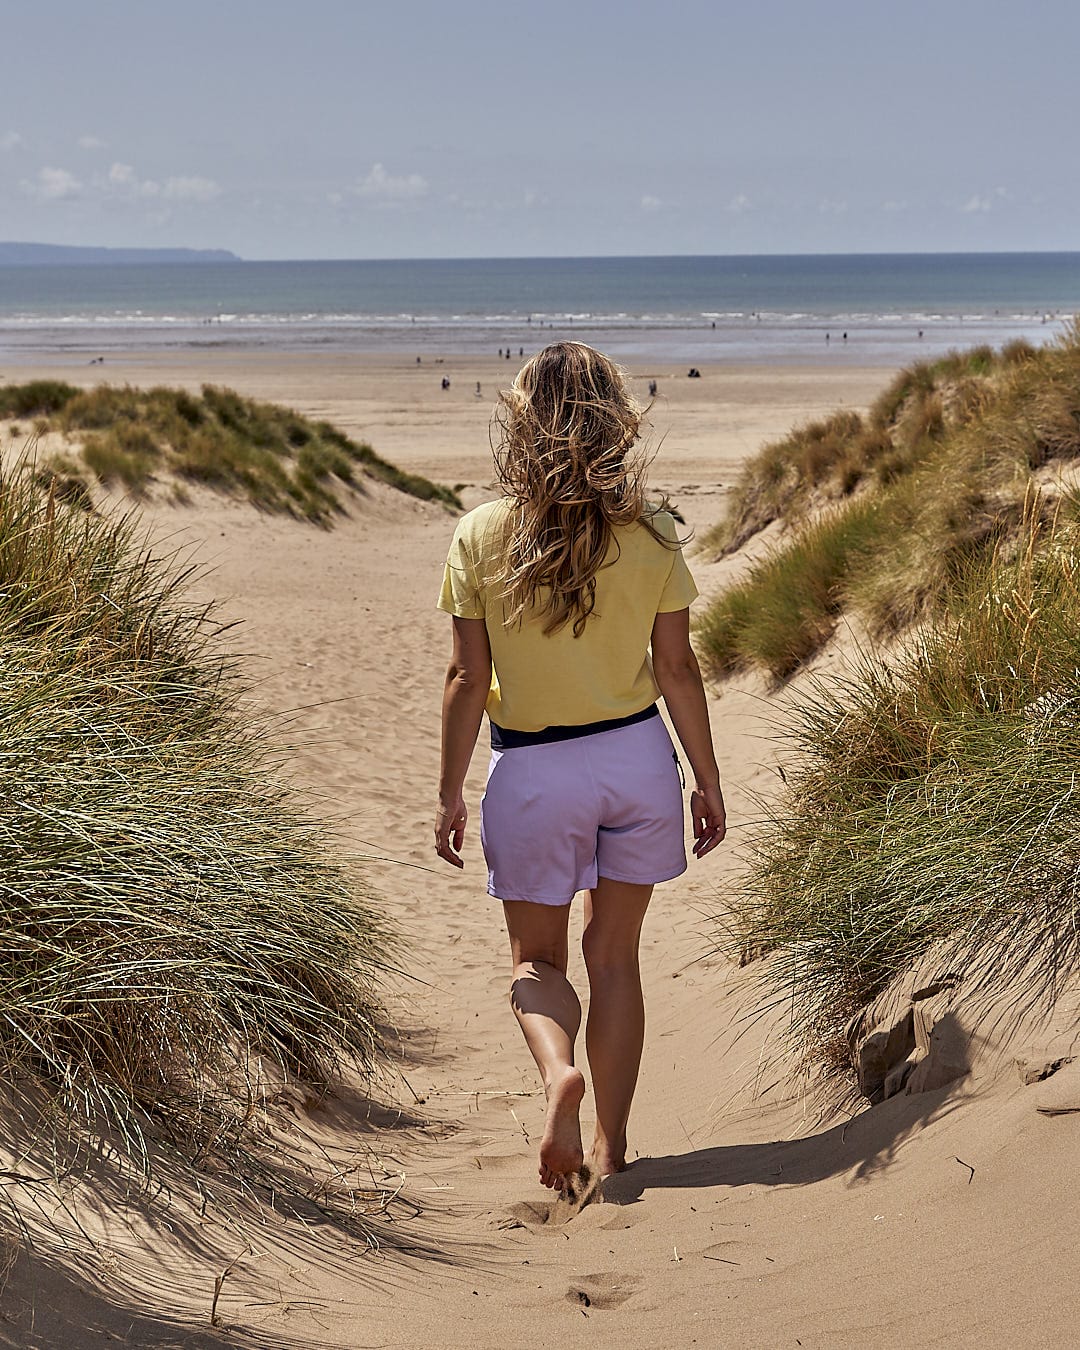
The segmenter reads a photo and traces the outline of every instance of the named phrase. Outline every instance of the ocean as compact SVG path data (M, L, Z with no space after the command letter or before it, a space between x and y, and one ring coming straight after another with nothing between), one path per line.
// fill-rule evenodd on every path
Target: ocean
M447 260L247 262L0 267L0 362L19 364L156 348L355 352L397 351L424 356L531 350L557 338L578 337L628 362L812 364L823 362L891 366L958 347L1022 337L1037 344L1052 339L1080 309L1080 253L947 254Z

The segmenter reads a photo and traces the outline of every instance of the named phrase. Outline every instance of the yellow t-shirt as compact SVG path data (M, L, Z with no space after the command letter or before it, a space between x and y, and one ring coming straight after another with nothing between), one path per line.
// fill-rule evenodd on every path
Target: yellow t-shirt
M659 695L647 653L655 614L687 608L698 593L679 547L665 547L640 524L616 527L605 565L596 574L595 608L580 637L574 638L572 620L554 633L544 634L542 620L526 617L521 625L506 626L502 621L503 605L496 581L508 503L504 498L473 509L459 520L451 545L438 607L460 618L485 618L493 662L492 686L486 706L490 719L500 727L523 731L582 724L627 716L647 708ZM666 540L677 541L676 524L670 513L658 512L651 520Z

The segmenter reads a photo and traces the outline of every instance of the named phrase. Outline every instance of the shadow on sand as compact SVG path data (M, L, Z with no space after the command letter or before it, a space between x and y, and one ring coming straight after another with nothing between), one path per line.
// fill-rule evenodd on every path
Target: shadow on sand
M417 1142L430 1126L416 1111L380 1100L369 1093L367 1081L353 1075L328 1094L310 1095L293 1084L250 1140L191 1156L193 1146L147 1137L153 1182L112 1142L51 1119L49 1098L42 1096L32 1119L23 1100L0 1112L10 1156L0 1159L0 1350L83 1350L105 1343L194 1350L230 1345L258 1350L314 1343L307 1337L254 1326L248 1308L269 1320L309 1307L316 1318L317 1299L290 1300L280 1293L279 1278L309 1265L356 1290L399 1284L413 1272L428 1272L460 1261L453 1217L410 1196L405 1177L382 1160L394 1143ZM221 1307L212 1325L217 1277L221 1277ZM393 1263L377 1258L393 1252Z
M797 1139L707 1147L680 1154L639 1158L620 1173L603 1180L603 1200L617 1204L635 1203L650 1189L732 1187L752 1185L801 1186L850 1172L850 1184L864 1183L891 1164L901 1144L926 1126L950 1114L960 1103L951 1099L971 1069L957 1063L955 1080L935 1090L896 1096L833 1127Z

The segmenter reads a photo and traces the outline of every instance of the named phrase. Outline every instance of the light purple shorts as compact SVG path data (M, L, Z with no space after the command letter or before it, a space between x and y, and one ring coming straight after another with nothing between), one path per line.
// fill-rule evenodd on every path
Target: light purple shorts
M657 716L631 725L571 739L493 751L486 789L481 805L481 840L489 870L488 892L495 898L565 906L578 891L592 888L600 877L638 884L653 884L673 878L686 871L682 787L671 740L663 720Z

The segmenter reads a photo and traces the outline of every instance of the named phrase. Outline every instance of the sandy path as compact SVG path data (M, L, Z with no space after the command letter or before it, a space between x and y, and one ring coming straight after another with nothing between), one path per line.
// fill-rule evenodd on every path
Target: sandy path
M1014 1219L1050 1169L1058 1179L1060 1215L1077 1213L1070 1124L1036 1119L1022 1089L1007 1085L987 1100L941 1092L893 1101L844 1125L808 1134L793 1103L750 1100L763 1027L745 1024L747 1001L738 972L711 958L702 911L720 909L731 860L695 865L688 877L658 889L646 931L643 960L650 1028L630 1137L636 1165L610 1188L610 1200L564 1223L535 1179L534 1153L543 1120L539 1083L506 1007L506 943L497 909L486 899L475 829L465 875L432 867L429 814L437 763L437 707L446 622L431 604L451 522L432 509L382 495L351 523L327 535L221 507L184 527L217 536L215 589L245 618L245 646L267 654L260 698L277 709L322 704L303 719L316 740L299 757L300 774L353 816L351 841L415 866L372 863L371 877L409 934L419 985L402 988L398 1014L408 1050L404 1070L430 1127L426 1136L386 1134L380 1144L428 1212L415 1225L447 1245L453 1264L446 1270L392 1256L359 1262L349 1274L301 1248L287 1277L318 1313L263 1311L249 1288L221 1301L228 1321L315 1345L470 1346L612 1345L856 1346L872 1333L895 1345L1014 1345L1015 1326L1000 1315L1049 1317L1060 1332L1068 1308L1043 1302L1060 1294L1052 1234ZM752 792L767 786L776 747L762 736L760 689L727 688L713 712L737 838ZM474 761L468 800L477 809L484 757ZM580 954L573 955L570 976L585 989ZM975 1190L957 1156L977 1169Z
M699 1242L691 1230L663 1216L605 1206L580 1216L556 1243L546 1222L551 1196L536 1184L534 1153L543 1124L539 1081L506 1004L507 954L499 907L487 898L475 824L486 761L482 745L474 758L467 799L474 814L464 875L436 862L430 842L430 816L438 763L438 711L448 623L432 606L453 519L433 509L381 491L354 519L328 535L221 505L158 514L157 524L178 540L203 538L215 569L208 591L227 598L227 613L244 616L239 645L258 653L259 701L274 709L299 709L297 773L351 819L344 832L352 847L400 861L370 863L369 875L411 940L413 971L423 983L399 988L397 1014L411 1061L402 1068L431 1122L445 1125L447 1137L388 1147L402 1160L412 1193L449 1216L464 1266L401 1307L396 1298L381 1310L386 1321L368 1344L540 1344L546 1332L531 1339L536 1310L553 1304L560 1324L570 1328L637 1291L635 1320L654 1303L658 1328L667 1321L664 1265ZM643 956L652 1020L630 1153L677 1155L709 1138L732 1086L695 1073L727 1023L722 963L701 959L708 941L701 911L720 907L727 866L715 858L682 881L659 889L646 931ZM733 813L746 819L746 792L766 774L772 747L757 742L745 716L728 711L741 697L729 692L718 718ZM304 1273L311 1298L362 1300L367 1337L381 1315L364 1286L346 1291L313 1268ZM449 1299L461 1329L440 1340L431 1327ZM753 1035L733 1056L754 1076ZM240 1295L226 1313L243 1324L252 1314ZM580 952L572 957L571 977L586 990ZM563 1298L578 1281L591 1306ZM707 1313L709 1296L685 1313L692 1320ZM611 1260L615 1238L634 1253ZM348 1323L335 1344L354 1345Z

